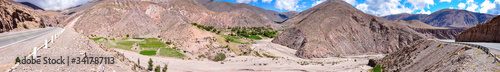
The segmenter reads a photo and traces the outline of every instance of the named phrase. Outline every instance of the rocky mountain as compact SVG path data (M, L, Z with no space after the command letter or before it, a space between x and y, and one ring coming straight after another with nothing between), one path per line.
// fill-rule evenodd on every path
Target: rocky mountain
M42 20L38 14L34 13L34 11L21 7L18 6L6 1L2 0L0 0L0 33L6 32L14 30L15 31L25 30L26 29L41 28L45 27L45 26Z
M443 9L438 11L437 11L429 15L421 14L401 14L385 16L383 18L394 21L397 20L419 20L423 22L432 26L439 27L461 28L466 28L471 27L481 22L483 22L494 17L496 15L492 15L481 13L477 13L464 10L452 9Z
M382 69L391 72L405 72L409 71L424 72L450 72L461 71L474 72L488 71L499 72L499 66L493 62L496 61L488 55L479 49L462 45L454 44L441 43L433 40L420 40L411 44L411 46L402 49L398 51L388 54L384 58L375 60L370 60L368 65L373 66L379 65L382 66Z
M204 6L208 9L217 12L228 12L241 9L247 9L257 14L261 14L261 16L265 16L266 17L272 21L277 22L281 22L289 18L298 13L299 12L291 11L293 12L288 12L280 13L275 11L269 10L264 9L262 8L247 4L243 3L233 3L217 1L209 0L196 0L196 1Z
M473 27L467 29L460 33L457 38L456 41L467 42L500 42L500 16L498 16L494 18L479 24Z
M328 0L314 7L304 11L283 23L289 25L293 25L275 38L272 42L279 44L298 50L295 55L304 58L314 58L329 57L341 55L368 54L379 53L388 53L396 51L407 46L415 41L425 38L425 36L404 25L375 16L367 14L359 10L347 3L341 0Z
M156 1L134 0L103 0L98 4L87 10L80 16L79 20L75 22L74 28L79 32L90 37L99 37L114 38L118 39L139 37L144 38L157 38L173 43L175 47L181 49L194 55L208 54L207 57L214 57L215 53L211 53L217 51L220 53L222 45L215 41L215 34L198 28L190 23L207 20L208 22L215 18L219 17L221 16L213 16L219 14L215 12L211 12L195 2L194 0L180 0ZM239 16L234 16L230 14L223 14L229 17L241 17ZM230 22L232 19L220 19L222 20ZM240 26L236 23L232 25ZM223 48L225 52L227 49L228 48ZM229 52L223 53L234 54Z
M411 20L407 21L401 20L395 21L398 22L401 24L407 25L414 30L425 35L429 37L434 37L440 39L455 39L458 34L464 30L465 29L459 28L453 28L437 27L431 26L422 22L418 20Z

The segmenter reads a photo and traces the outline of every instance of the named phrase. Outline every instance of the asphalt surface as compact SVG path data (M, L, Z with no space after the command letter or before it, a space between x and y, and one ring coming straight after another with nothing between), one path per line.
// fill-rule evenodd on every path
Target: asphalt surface
M478 45L486 47L493 49L500 50L500 43L493 43L479 42L455 42L457 43L464 43ZM438 40L436 41L449 42L454 42L456 41L454 40Z
M47 28L32 30L21 32L9 34L4 35L0 35L0 49L3 48L7 47L14 44L21 42L38 37L54 31L58 29L62 29L58 27L47 27Z

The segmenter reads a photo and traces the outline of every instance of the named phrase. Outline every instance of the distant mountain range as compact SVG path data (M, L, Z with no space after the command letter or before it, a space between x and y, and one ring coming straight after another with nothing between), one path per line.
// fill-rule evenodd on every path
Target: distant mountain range
M425 14L407 14L407 13L392 15L381 17L383 18L394 21L401 20L406 20L404 21L413 20L419 20L423 22L432 26L439 27L459 28L468 28L473 26L481 22L483 22L496 16L497 15L493 15L481 13L471 12L466 10L450 9L444 9L437 11L429 15Z
M299 12L293 11L281 13L275 11L269 10L264 9L262 8L247 4L243 3L233 3L217 1L209 0L196 0L196 1L204 6L208 9L217 12L228 12L237 10L242 9L242 8L247 9L257 14L261 14L271 20L275 22L282 22L287 19L297 14Z

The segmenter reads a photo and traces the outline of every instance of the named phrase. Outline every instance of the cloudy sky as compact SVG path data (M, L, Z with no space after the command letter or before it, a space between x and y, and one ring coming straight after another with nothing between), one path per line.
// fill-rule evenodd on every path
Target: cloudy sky
M366 13L378 16L383 16L393 14L406 13L410 13L414 14L418 13L423 14L429 14L438 10L451 8L452 9L461 9L476 12L498 15L500 14L500 0L344 0L355 7L360 10ZM280 12L293 11L302 11L312 7L327 0L215 0L218 1L224 1L234 3L246 3L263 8Z
M93 1L91 0L15 0L13 1L22 2L28 2L38 6L39 7L45 10L59 10L68 8L72 7L86 3L90 1Z

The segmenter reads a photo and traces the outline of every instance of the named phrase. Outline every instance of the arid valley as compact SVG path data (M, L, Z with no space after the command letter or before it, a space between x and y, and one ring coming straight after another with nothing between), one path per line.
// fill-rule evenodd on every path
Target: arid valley
M500 8L500 0L480 0L397 0L393 1L361 0L0 0L0 70L7 72L247 72L251 71L264 72L427 72L500 72ZM447 8L442 8L440 4L446 4L454 5Z

